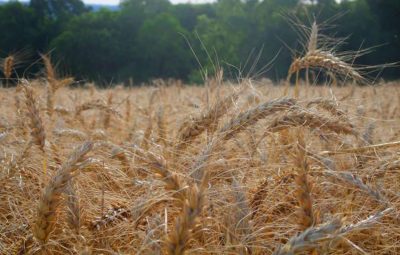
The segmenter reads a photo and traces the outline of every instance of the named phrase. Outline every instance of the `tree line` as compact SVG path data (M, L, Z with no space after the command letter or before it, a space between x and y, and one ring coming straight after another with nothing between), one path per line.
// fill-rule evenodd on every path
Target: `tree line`
M21 55L21 64L17 66L19 74L35 76L41 68L27 60L38 59L38 53L51 52L52 58L59 62L58 70L79 79L94 81L106 84L112 82L125 82L132 79L136 82L146 81L156 78L173 78L191 82L199 82L206 76L214 75L218 67L223 67L225 76L233 78L242 77L268 77L276 80L285 77L293 56L293 51L300 51L301 25L310 26L314 19L326 28L325 32L339 38L346 38L345 43L340 45L340 51L356 50L373 47L370 53L356 59L355 63L361 65L374 65L398 61L400 57L400 27L397 20L400 15L400 0L343 0L339 2L332 0L305 1L299 0L219 0L215 3L203 4L172 4L167 0L124 0L117 10L102 9L93 11L79 0L31 0L29 4L12 1L0 6L0 57L5 57L9 54ZM400 69L392 68L383 71L380 75L385 78L390 79L400 78Z

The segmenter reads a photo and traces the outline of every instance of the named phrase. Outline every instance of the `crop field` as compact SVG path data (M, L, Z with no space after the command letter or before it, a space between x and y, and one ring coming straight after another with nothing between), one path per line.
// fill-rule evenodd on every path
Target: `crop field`
M45 75L35 79L13 79L13 68L18 62L17 56L10 55L1 62L6 88L0 88L0 254L166 254L170 255L197 254L289 255L296 254L400 254L399 206L400 202L400 88L398 82L372 82L368 77L371 70L380 68L353 65L354 59L370 50L337 52L338 43L319 35L319 29L315 21L310 28L304 28L304 53L293 58L286 80L276 84L267 79L260 80L244 78L234 82L224 78L222 69L214 70L216 75L200 86L187 85L178 80L153 80L150 84L134 87L115 86L106 90L89 83L77 87L73 78L63 78L58 75L48 54L40 55ZM381 67L396 67L396 62ZM314 76L317 69L321 77Z
M21 80L16 88L0 89L0 142L1 154L0 177L0 254L342 254L400 254L399 204L400 90L398 83L384 83L373 86L310 86L300 82L295 88L274 85L266 80L257 82L245 79L234 84L217 79L210 79L205 86L186 86L176 81L157 81L147 87L99 89L89 84L82 88L67 87L70 80L47 79L47 84L39 80Z

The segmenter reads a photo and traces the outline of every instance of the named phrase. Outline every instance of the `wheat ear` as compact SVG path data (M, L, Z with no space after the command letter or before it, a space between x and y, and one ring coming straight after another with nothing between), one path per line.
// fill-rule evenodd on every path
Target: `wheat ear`
M277 249L272 255L293 255L298 253L307 249L318 247L318 243L331 240L337 236L339 232L342 225L341 220L336 219L331 222L318 227L312 227L307 229L298 235L290 239L284 246Z
M61 196L65 189L67 184L72 178L78 162L82 161L84 157L93 147L93 142L86 142L75 149L64 164L59 169L44 189L37 208L37 213L35 221L33 225L33 233L36 239L42 243L46 243L51 233L54 229L57 219L57 215L61 200Z
M318 26L316 22L314 21L312 25L308 41L307 50L307 52L312 52L317 50L318 46ZM306 71L306 85L308 86L310 85L309 78L309 69L307 66Z
M319 99L310 100L312 101L308 102L307 107L309 107L313 105L316 105L336 116L345 120L346 120L346 113L339 109L337 104L336 101L331 100L327 99L317 98Z
M67 221L70 228L78 235L80 234L81 222L81 214L82 209L80 205L80 201L79 198L76 193L75 188L76 188L74 183L72 179L67 183L66 193L68 197L67 198L67 205L68 209L67 214Z
M250 204L252 208L252 219L256 219L255 218L259 211L263 201L268 191L267 186L268 188L268 179L265 179L265 180L261 182L253 196L252 200L251 200Z
M6 85L8 88L8 83L10 78L11 78L13 68L15 64L15 57L12 55L10 55L4 59L3 66L3 70L4 76L6 80Z
M167 137L167 129L164 115L164 111L162 107L160 107L157 112L157 118L158 136L158 143L162 143L166 148L168 146Z
M201 134L209 127L213 124L217 123L222 116L227 112L233 103L237 100L239 95L238 92L235 92L221 100L219 100L207 111L196 117L192 120L189 120L183 123L183 124L179 129L177 137L178 142L176 146L178 150L182 150L192 141Z
M23 86L22 86L24 94L25 94L25 102L28 112L28 117L30 120L31 135L33 143L39 146L42 151L44 152L45 142L46 136L45 131L42 120L40 116L38 107L37 107L33 92L33 90L29 85L27 81L23 81Z
M191 231L194 227L197 219L201 213L204 201L204 195L205 187L208 181L207 174L205 174L200 184L199 185L195 184L187 190L182 213L178 217L175 223L175 225L168 237L166 245L167 253L170 255L180 255L184 254L188 247L188 243L192 235Z
M311 67L318 68L322 68L335 73L344 77L348 76L353 79L357 81L362 81L363 79L360 73L356 71L353 67L339 58L335 56L330 52L319 50L317 50L312 52L308 52L304 57L295 59L290 66L288 74L287 81L290 81L292 74L297 73L301 70L307 68Z
M227 123L218 131L218 136L223 140L228 140L236 135L242 131L249 126L254 125L258 121L276 112L286 110L290 107L294 105L296 101L294 99L284 98L282 99L278 99L267 102L259 105L245 112L241 113L234 117Z
M267 128L267 132L277 132L281 130L287 129L289 127L299 127L306 126L312 128L320 128L318 129L334 132L340 134L349 134L353 135L357 137L359 134L354 128L352 124L347 122L334 120L321 116L315 113L311 113L297 107L292 109L292 111L282 116L275 118L272 122Z
M147 165L150 169L161 177L161 180L166 184L165 189L175 192L173 196L184 203L185 197L185 185L180 177L176 174L170 171L167 166L165 159L150 152L146 152L140 149L137 149L136 152L140 157Z
M111 114L110 111L106 111L106 112L103 119L103 124L105 129L107 129L109 127L111 118ZM111 109L112 108L113 98L113 93L110 92L108 95L107 100L107 107Z
M53 67L50 56L46 54L40 54L44 64L46 72L46 77L50 85L53 89L56 87L56 73Z
M298 170L298 172L295 178L295 181L297 185L296 195L299 203L300 209L300 219L299 224L302 231L314 225L315 221L314 216L312 205L311 189L311 185L308 179L309 165L307 161L305 143L304 138L304 134L299 130L297 135L298 137L297 151L296 155L295 164Z
M104 111L104 112L112 114L120 118L122 118L122 115L116 110L108 106L107 105L106 103L100 100L94 100L82 104L76 107L75 112L75 116L79 117L80 114L84 111L90 110L92 109L96 109Z

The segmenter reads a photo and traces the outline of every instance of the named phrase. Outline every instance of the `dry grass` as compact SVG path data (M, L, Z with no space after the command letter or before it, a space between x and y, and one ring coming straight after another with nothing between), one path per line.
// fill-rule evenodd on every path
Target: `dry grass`
M297 100L280 97L286 87L255 83L252 90L241 90L243 85L222 84L211 92L201 87L184 87L177 83L164 84L156 89L151 87L99 90L59 88L60 93L54 94L55 111L51 118L44 118L47 108L45 83L37 81L25 82L21 89L1 89L1 147L2 153L0 206L0 249L2 254L278 254L394 254L400 253L398 220L399 192L398 177L400 168L398 149L400 131L398 107L400 95L395 83L369 87L348 86L334 89L309 86L301 89ZM94 143L89 159L81 158L87 150L78 146L88 140ZM47 174L43 175L43 159L47 159ZM28 113L27 118L21 118L20 111ZM247 99L257 93L257 101ZM216 99L208 107L207 98ZM369 127L373 121L375 127L372 132ZM32 133L22 132L21 127Z
M48 55L42 55L46 73L45 81L20 80L17 88L1 89L0 144L1 151L0 182L0 254L11 254L277 254L400 254L399 207L399 161L400 129L399 120L400 94L397 83L361 87L344 83L342 87L309 86L308 68L323 69L328 75L354 78L361 83L365 81L356 68L349 64L348 58L323 44L318 26L314 23L309 30L303 56L295 59L290 68L286 85L243 80L241 84L224 83L222 70L203 87L183 86L181 82L157 80L147 87L122 88L99 90L92 84L76 89L66 88L74 79L59 79ZM300 90L299 71L306 69L306 86ZM296 86L292 90L288 84L293 73L296 73ZM295 98L280 96L293 94Z

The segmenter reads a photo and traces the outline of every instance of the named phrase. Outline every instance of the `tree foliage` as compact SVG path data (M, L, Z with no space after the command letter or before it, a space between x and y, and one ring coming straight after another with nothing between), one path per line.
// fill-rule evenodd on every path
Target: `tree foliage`
M343 51L381 45L371 53L358 59L356 64L373 65L398 61L400 57L400 28L397 24L400 5L399 0L343 0L339 3L334 0L316 0L312 1L294 0L219 0L214 3L193 5L189 4L174 5L166 0L122 0L117 12L105 9L94 11L87 7L79 0L32 0L29 4L10 2L0 6L0 28L3 33L0 42L1 57L16 51L29 48L33 53L50 51L62 64L60 68L80 79L91 80L107 83L111 81L122 82L132 78L138 82L156 78L173 78L198 81L202 74L213 75L217 65L224 67L226 76L233 78L248 75L254 77L267 76L273 79L280 79L286 75L287 69L293 56L289 49L300 50L299 37L291 21L296 20L309 26L315 18L319 24L336 17L329 32L339 37L349 36L346 44L341 46ZM383 72L385 78L400 78L399 68ZM265 65L278 55L272 66L266 69Z

